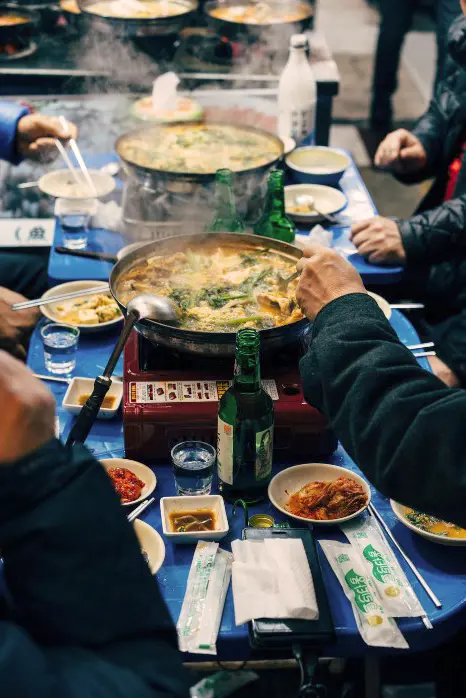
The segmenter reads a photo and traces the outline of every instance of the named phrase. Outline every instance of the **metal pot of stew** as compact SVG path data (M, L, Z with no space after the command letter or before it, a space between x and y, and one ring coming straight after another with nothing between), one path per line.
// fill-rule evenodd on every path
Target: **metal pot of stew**
M286 243L245 233L197 233L177 236L146 244L121 259L114 267L110 276L110 290L124 314L128 302L141 292L169 296L182 310L179 326L171 326L147 320L139 321L137 330L152 343L164 345L174 350L206 357L225 357L234 355L236 332L243 327L255 327L261 332L261 352L272 352L297 340L307 323L296 304L295 295L297 279L290 283L286 292L280 291L277 279L291 276L301 255L300 250Z
M16 4L0 4L0 45L6 46L10 45L24 45L28 43L32 35L36 32L38 21L38 17L36 13L19 8Z
M310 28L313 22L314 3L307 0L268 0L261 2L253 2L249 0L212 0L204 4L204 12L210 26L221 36L226 36L230 38L242 38L248 37L253 40L268 34L273 34L274 29L279 32L275 37L281 41L286 42L292 33L300 32ZM283 32L287 27L289 30L288 35L284 36Z
M121 38L127 38L174 35L179 33L184 26L189 23L198 8L198 0L78 0L78 5L88 25L99 32L110 35L116 35Z

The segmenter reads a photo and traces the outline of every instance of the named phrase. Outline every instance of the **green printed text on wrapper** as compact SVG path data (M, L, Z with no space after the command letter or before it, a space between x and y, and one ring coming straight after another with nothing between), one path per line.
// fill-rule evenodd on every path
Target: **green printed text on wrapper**
M355 602L360 611L366 615L369 625L375 626L383 623L383 619L380 613L380 606L375 600L367 585L366 577L358 573L352 568L343 576L348 586L353 593ZM349 555L343 554L337 557L338 563L350 562Z

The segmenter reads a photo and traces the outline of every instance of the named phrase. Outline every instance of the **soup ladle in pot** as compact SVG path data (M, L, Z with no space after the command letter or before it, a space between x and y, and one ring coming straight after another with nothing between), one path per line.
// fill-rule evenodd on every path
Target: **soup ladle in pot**
M67 447L76 443L84 443L93 425L107 393L112 383L111 377L131 331L139 320L148 319L168 324L173 324L178 322L180 315L179 308L168 298L150 294L141 294L130 301L127 306L127 314L124 326L102 374L95 379L93 391L81 410L71 430L66 442Z

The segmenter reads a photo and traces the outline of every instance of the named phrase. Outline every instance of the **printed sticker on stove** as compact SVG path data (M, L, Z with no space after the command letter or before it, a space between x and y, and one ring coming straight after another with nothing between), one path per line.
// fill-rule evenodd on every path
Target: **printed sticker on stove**
M129 399L130 403L146 404L157 403L186 402L217 402L231 385L230 381L204 381L170 382L130 382ZM277 388L274 380L263 380L262 384L264 389L274 401L279 399Z

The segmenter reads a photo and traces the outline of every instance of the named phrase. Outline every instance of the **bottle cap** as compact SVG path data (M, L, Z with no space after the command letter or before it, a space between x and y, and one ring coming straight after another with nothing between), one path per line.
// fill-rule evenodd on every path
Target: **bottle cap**
M308 39L306 35L304 34L295 34L291 36L290 42L290 46L294 48L306 48L308 45Z
M249 518L249 526L255 528L261 528L263 529L268 528L272 528L274 525L274 520L272 516L267 514L255 514Z

